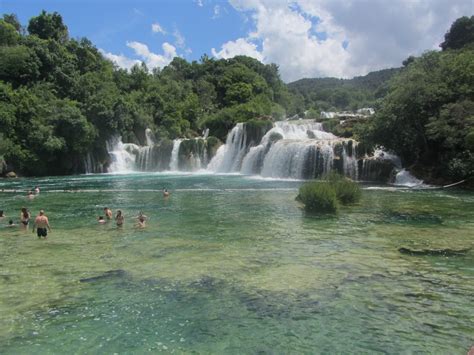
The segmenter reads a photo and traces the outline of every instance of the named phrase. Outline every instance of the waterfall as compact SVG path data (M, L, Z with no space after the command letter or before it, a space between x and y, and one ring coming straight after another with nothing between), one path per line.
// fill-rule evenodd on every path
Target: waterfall
M394 167L401 169L400 158L381 149L376 150L373 155L367 156L364 148L351 139L341 138L323 130L322 124L311 120L299 120L297 121L280 121L272 124L268 121L259 121L251 123L239 123L228 133L225 144L218 146L219 141L212 137L208 137L209 131L203 130L203 136L190 139L179 138L171 142L166 140L155 143L151 129L145 130L146 146L123 143L120 137L115 137L106 143L110 159L109 172L153 171L183 171L192 172L204 169L211 173L238 173L246 175L257 175L272 178L313 179L335 171L355 180L386 181L394 177ZM97 168L91 157L87 157L84 163L87 172ZM403 173L398 179L403 179Z
M84 160L84 169L86 174L98 173L102 173L104 169L102 164L97 161L97 160L91 152L89 152Z
M106 142L107 150L111 159L111 162L107 172L118 173L124 173L131 172L135 170L135 164L136 156L140 148L137 145L128 143L123 144L121 137L114 137Z
M242 160L247 152L247 135L243 123L238 123L227 136L226 143L224 146L220 147L215 157L216 161L211 161L209 165L208 170L215 172L236 172L240 171Z
M419 186L423 184L423 180L420 180L411 175L407 170L403 169L396 174L395 179L394 185L401 186L414 187Z
M173 142L173 146L171 154L171 158L169 168L170 171L178 171L179 169L179 151L182 140L180 139L175 139Z

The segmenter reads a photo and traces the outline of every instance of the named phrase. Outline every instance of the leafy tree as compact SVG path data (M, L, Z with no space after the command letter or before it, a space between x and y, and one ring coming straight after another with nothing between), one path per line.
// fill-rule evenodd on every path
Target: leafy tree
M460 49L465 46L474 44L474 16L469 17L465 16L460 18L459 18L452 24L450 29L445 35L445 39L443 43L439 44L442 50L455 49Z
M55 12L51 14L43 10L39 16L31 18L28 25L28 32L33 35L35 35L42 39L53 39L62 43L68 40L68 31L67 27L63 23L62 17L59 13Z
M6 21L0 19L0 46L10 46L18 44L19 40L20 40L20 36L14 26Z

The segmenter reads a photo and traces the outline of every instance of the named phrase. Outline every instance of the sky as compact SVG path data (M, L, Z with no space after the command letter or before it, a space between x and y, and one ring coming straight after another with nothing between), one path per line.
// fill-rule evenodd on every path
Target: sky
M39 14L43 10L60 13L69 30L70 38L89 38L104 55L121 67L129 68L143 60L149 68L164 67L177 55L189 61L198 60L205 54L217 58L230 58L236 55L248 55L266 63L278 64L282 79L287 82L314 77L331 77L348 78L366 74L371 71L401 66L402 61L411 55L417 56L428 50L439 50L439 46L453 21L462 16L472 16L474 12L474 0L226 0L40 0L0 0L0 13L15 13L22 24L26 26L30 18Z

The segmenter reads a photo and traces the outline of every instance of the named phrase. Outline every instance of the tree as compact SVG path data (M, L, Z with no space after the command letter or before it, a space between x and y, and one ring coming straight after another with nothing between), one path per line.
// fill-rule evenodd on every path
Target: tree
M443 43L439 44L442 50L455 49L459 49L465 46L474 44L474 16L469 17L465 16L460 18L459 18L452 24L450 29L445 35L445 39Z
M0 46L10 46L18 44L20 37L20 36L14 26L6 21L0 19Z
M62 17L59 13L55 12L51 14L43 10L39 16L31 18L27 29L30 34L35 35L42 39L53 39L62 43L66 42L68 38L68 31L67 27L63 23Z
M22 27L20 23L16 14L4 14L3 16L3 20L13 26L18 33L19 33L22 31Z

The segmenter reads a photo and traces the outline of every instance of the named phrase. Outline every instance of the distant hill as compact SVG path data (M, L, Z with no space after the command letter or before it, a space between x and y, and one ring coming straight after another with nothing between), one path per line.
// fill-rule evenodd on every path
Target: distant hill
M305 109L312 109L317 111L324 110L353 110L364 107L373 106L376 100L385 96L388 87L388 83L391 78L402 70L402 68L391 68L372 72L364 76L359 76L352 79L324 78L302 79L288 84L289 90L295 95L300 96L304 99Z

